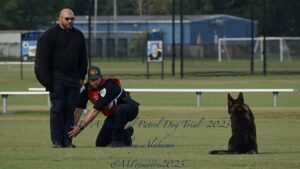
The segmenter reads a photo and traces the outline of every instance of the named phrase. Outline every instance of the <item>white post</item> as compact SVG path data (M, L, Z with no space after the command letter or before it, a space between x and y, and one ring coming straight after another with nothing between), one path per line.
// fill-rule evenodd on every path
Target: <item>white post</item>
M283 62L283 40L284 39L280 38L280 45L279 43L280 47L279 45L280 51L280 62Z
M8 95L2 95L3 101L3 113L7 113L7 101Z
M219 40L218 38L218 62L221 62L222 59L221 56L222 58L221 54L222 56L221 45L221 39L222 41L221 37Z
M202 92L196 92L197 102L196 100L197 104L198 109L199 108L201 104L201 96Z
M273 92L273 107L277 107L278 105L278 96L279 92Z

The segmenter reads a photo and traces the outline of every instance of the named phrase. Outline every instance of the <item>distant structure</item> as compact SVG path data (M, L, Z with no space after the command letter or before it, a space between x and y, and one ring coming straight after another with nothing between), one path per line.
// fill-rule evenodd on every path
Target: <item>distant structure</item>
M20 48L21 35L21 31L0 31L0 57L19 57L21 52L20 53L21 46Z
M125 55L129 55L130 53L129 45L133 39L137 38L147 31L149 32L154 29L157 29L164 33L164 43L167 45L171 45L172 41L172 16L118 16L116 22L116 32L114 26L114 20L113 16L97 16L97 23L96 41L98 49L97 54L104 55L114 51L114 49L119 48L125 49ZM213 45L217 43L218 38L231 37L229 38L240 37L251 37L251 20L229 15L184 15L184 45ZM88 31L88 18L85 16L76 16L75 27L81 30L87 35ZM175 23L175 41L178 45L180 41L180 20L179 16L176 16ZM257 34L257 22L256 21L254 27L255 37ZM93 17L92 19L92 30L94 30L93 26L95 25ZM106 46L110 45L108 52Z
M172 31L172 16L156 16L117 16L116 23L115 25L113 16L98 16L96 22L96 33L94 29L95 22L94 18L91 19L92 32L93 36L92 47L92 56L102 57L103 56L118 56L129 57L133 54L132 44L134 40L142 37L146 37L146 32L150 32L154 29L161 31L164 35L165 52L166 56L171 55ZM194 57L200 57L213 55L217 56L217 47L218 38L233 38L237 37L242 38L251 37L251 20L229 15L217 14L219 15L185 15L183 20L184 28L184 43L186 50L185 54ZM20 41L19 39L21 31L8 32L4 31L0 31L0 57L8 55L17 57L20 56ZM86 37L88 37L88 16L76 16L75 23L75 27L84 32ZM175 21L175 41L177 45L180 43L180 20L179 16L176 16ZM257 22L254 22L254 28L255 36L257 36Z

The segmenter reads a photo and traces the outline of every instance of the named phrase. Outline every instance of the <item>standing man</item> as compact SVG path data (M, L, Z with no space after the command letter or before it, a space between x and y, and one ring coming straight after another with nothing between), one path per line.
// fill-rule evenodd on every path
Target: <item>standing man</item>
M72 144L72 139L68 137L68 133L71 129L74 122L74 110L79 99L80 87L83 83L87 72L87 61L85 40L84 36L80 31L73 27L75 17L72 10L65 8L60 11L57 25L44 33L37 43L37 48L35 64L35 73L38 80L50 93L51 106L50 113L50 123L51 137L53 148L73 148L76 146Z
M122 89L119 79L113 78L103 78L99 68L95 66L91 66L88 72L88 82L84 84L81 90L80 97L80 101L74 113L75 119L75 125L72 131L69 132L69 136L73 138L77 136L81 131L93 121L100 111L107 117L104 122L103 126L99 132L96 142L96 147L105 147L103 146L118 147L131 146L132 144L131 136L133 133L133 129L130 125L128 128L124 129L125 125L130 121L134 120L137 116L139 107L139 104L130 97L129 93ZM86 107L88 100L89 100L95 105L90 111L85 119L77 126L79 120L82 112Z

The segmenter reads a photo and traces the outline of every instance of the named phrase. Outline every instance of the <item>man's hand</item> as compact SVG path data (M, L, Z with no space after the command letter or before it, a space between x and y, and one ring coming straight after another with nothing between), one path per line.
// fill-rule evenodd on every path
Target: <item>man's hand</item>
M76 137L81 131L81 130L79 126L73 126L72 128L74 129L68 133L69 137L72 138Z
M81 88L84 84L84 80L80 79L79 84L80 82L80 86Z

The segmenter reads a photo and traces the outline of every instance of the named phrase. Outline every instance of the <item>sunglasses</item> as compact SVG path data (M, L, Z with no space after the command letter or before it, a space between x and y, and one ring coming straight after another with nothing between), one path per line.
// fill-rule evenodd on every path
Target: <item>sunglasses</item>
M69 17L71 18L67 17L63 19L67 20L65 21L69 21L70 20L72 21L76 18L72 17Z

